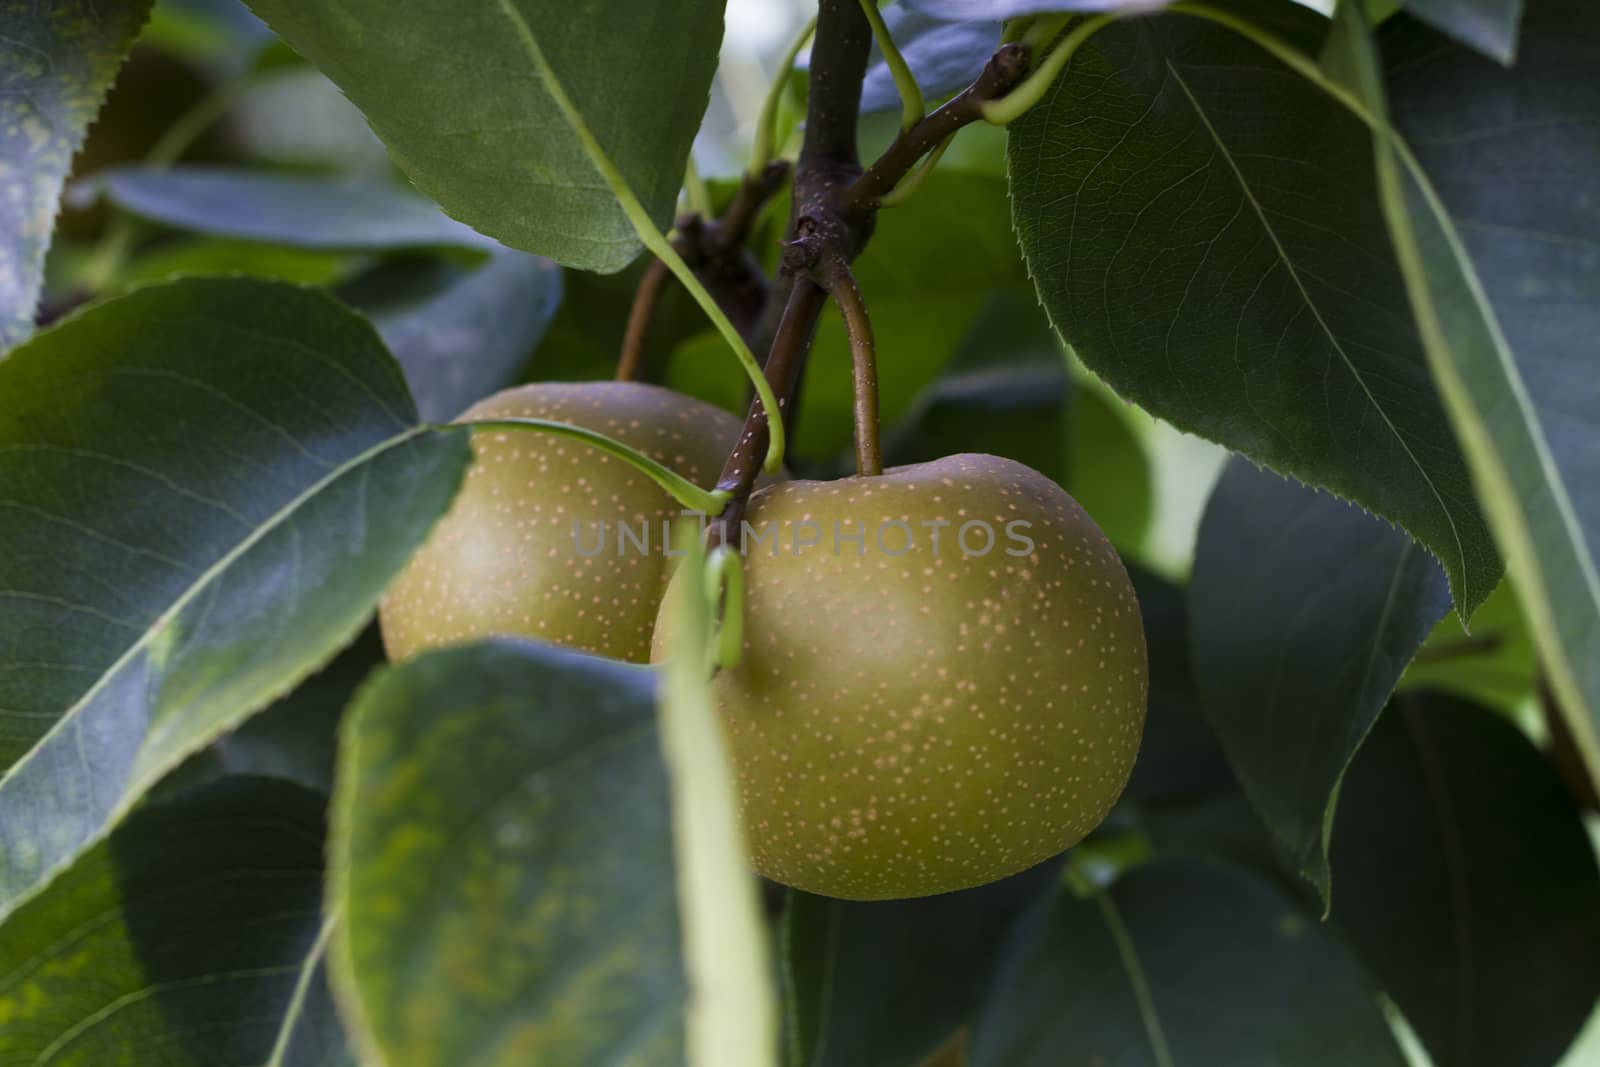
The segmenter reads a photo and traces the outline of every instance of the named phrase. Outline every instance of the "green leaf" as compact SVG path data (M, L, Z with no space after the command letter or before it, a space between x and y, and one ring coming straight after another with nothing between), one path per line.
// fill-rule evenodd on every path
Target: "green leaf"
M1388 216L1433 366L1564 715L1593 778L1600 782L1600 448L1600 385L1594 369L1594 339L1600 328L1600 217L1584 176L1600 168L1600 86L1591 75L1600 57L1600 9L1564 0L1535 0L1524 23L1520 67L1508 72L1401 19L1386 27L1382 42L1395 121L1428 175L1427 181L1390 147L1377 156ZM1369 107L1383 114L1375 75L1357 87Z
M711 0L661 4L651 0L591 0L559 5L528 0L476 0L436 7L412 5L400 19L386 0L348 0L335 14L314 0L250 0L252 7L299 52L322 69L362 111L412 181L454 216L508 244L586 270L615 271L635 258L640 240L557 98L563 93L659 229L670 223L693 137L705 111L722 32L723 2ZM540 74L546 62L559 85Z
M685 982L674 880L669 793L654 716L653 676L648 670L529 643L497 642L437 652L389 670L363 691L347 719L333 818L331 897L347 914L333 945L334 987L359 1008L357 1029L369 1054L408 1067L566 1063L682 1064Z
M296 688L197 754L163 780L156 790L162 793L226 776L277 777L331 796L337 752L337 733L344 711L363 681L386 660L377 628L374 624L321 670L301 682Z
M1434 562L1408 537L1357 508L1234 459L1214 491L1201 527L1192 584L1191 656L1205 713L1221 740L1234 771L1291 862L1327 902L1331 891L1327 854L1342 776L1415 652L1449 606L1444 580Z
M1211 864L1167 862L1142 868L1084 900L1065 890L1017 933L1015 960L993 987L973 1032L971 1067L1056 1067L1069 1049L1071 1063L1166 1067L1176 1064L1257 1064L1287 1067L1401 1067L1406 1062L1348 952L1290 898L1245 872Z
M717 639L706 585L710 572L693 524L685 524L678 536L683 557L674 578L679 594L672 597L672 635L666 642L659 719L661 742L669 773L678 894L681 903L685 961L692 992L687 1020L687 1053L695 1067L778 1067L779 1012L769 957L768 934L757 880L751 871L743 837L734 772L723 725L712 700L709 666ZM718 585L717 598L726 613L741 613L742 584ZM737 557L724 557L734 568L742 565Z
M1058 882L1062 863L1053 860L988 886L938 896L898 901L843 901L791 890L782 923L786 981L791 1008L788 1067L917 1067L959 1027L970 1022L1001 959L1008 934L1023 913Z
M1538 691L1539 667L1530 633L1519 608L1514 582L1507 580L1498 587L1474 616L1470 633L1452 613L1441 619L1408 666L1399 684L1400 688L1428 687L1445 690L1511 714L1528 706Z
M1164 4L1167 0L907 0L908 6L916 10L941 19L978 19L1001 20L1023 15L1046 12L1091 11L1114 11L1120 9L1146 9Z
M513 383L554 317L562 299L562 274L551 261L503 249L478 268L416 302L372 309L370 313L382 337L401 364L424 419L452 420L475 402Z
M249 158L279 166L306 168L329 168L343 172L381 177L392 173L389 157L357 108L321 73L302 63L257 74L229 110L228 129L240 152Z
M266 1062L282 1032L297 1051L294 1058L272 1061L297 1067L341 1067L351 1063L325 986L316 983L322 888L323 798L286 782L235 777L140 810L109 838L86 853L45 892L14 914L0 932L0 1065L75 1067L205 1067Z
M920 392L885 444L885 461L890 465L921 463L963 450L1000 455L1026 464L1060 482L1064 479L1067 452L1069 391L1068 370L1057 341L1028 290L1008 286L991 292L942 376Z
M1015 221L1025 256L1052 321L1086 364L1122 394L1169 421L1401 523L1444 563L1461 614L1468 615L1495 586L1502 570L1448 420L1435 393L1372 176L1373 150L1369 128L1322 91L1232 31L1183 15L1116 22L1091 38L1039 105L1012 126L1009 152ZM1317 15L1284 5L1272 8L1280 20L1302 11L1301 39L1315 41L1325 24Z
M1137 552L1147 538L1154 510L1155 496L1150 458L1126 414L1125 405L1099 383L1075 382L1067 422L1067 466L1060 481L1093 517L1113 546L1124 552Z
M1508 66L1516 60L1519 24L1525 0L1401 0L1403 8L1441 32ZM1534 7L1540 0L1531 0Z
M31 334L59 197L72 161L118 69L151 8L150 0L54 0L50 3L7 4L0 16L0 188L0 352Z
M494 249L494 241L442 214L434 204L385 182L275 173L241 167L188 165L172 167L117 167L74 186L74 194L83 199L100 192L125 211L171 227L212 235L318 250L374 249L379 250L431 246Z
M1538 1067L1557 1063L1600 997L1600 871L1579 810L1545 759L1505 717L1450 697L1402 697L1384 714L1348 774L1332 853L1338 888L1333 915L1378 981L1406 1017L1436 1063L1474 1067Z
M356 635L385 587L448 504L471 456L465 433L435 433L420 426L398 369L368 324L317 292L244 279L193 279L134 292L85 311L20 347L0 367L0 501L7 537L0 564L0 754L0 905L1 918L37 892L77 855L104 837L167 770L289 689Z
M305 249L226 238L198 237L162 242L142 250L116 273L115 284L118 288L129 288L191 275L245 274L250 276L307 285L329 285L343 280L359 268L361 257L333 251Z
M998 46L1002 28L999 20L953 21L932 17L900 3L881 12L891 35L926 98L933 101L957 91L975 80ZM875 45L862 88L861 110L866 113L900 108L901 100L888 67Z
M1235 790L1235 781L1218 740L1202 714L1191 669L1189 653L1189 599L1187 590L1131 563L1127 566L1139 601L1148 655L1149 683L1146 719L1138 759L1119 803L1145 811L1178 807Z

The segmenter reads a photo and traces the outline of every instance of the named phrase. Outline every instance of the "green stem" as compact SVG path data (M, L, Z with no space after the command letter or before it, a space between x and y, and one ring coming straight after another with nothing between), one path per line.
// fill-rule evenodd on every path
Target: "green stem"
M708 187L700 172L691 150L686 166L685 183L686 198L690 211L706 219L711 218L713 213L712 201Z
M926 113L926 105L921 91L908 65L893 39L878 7L877 0L860 0L861 7L871 27L874 38L891 74L902 102L902 130L909 130L922 120Z
M475 432L485 430L506 430L540 432L580 441L629 464L644 474L685 507L712 517L719 515L725 507L730 494L723 491L702 489L665 465L619 441L596 431L548 419L507 417L473 421L459 424L430 424L428 428L440 431L452 431L464 428Z
M1029 26L1019 39L1020 43L1030 50L1030 56L1039 52L1059 35L1072 19L1070 14L1041 15Z
M738 666L743 650L743 621L744 577L740 555L727 545L719 545L706 556L705 573L705 591L714 628L710 654L715 667L730 670Z
M814 16L796 37L780 61L758 119L751 159L747 173L753 176L759 175L774 160L776 129L778 112L786 86L800 52L816 30L816 20Z
M995 125L1006 125L1018 118L1041 100L1079 47L1095 33L1113 21L1117 16L1113 14L1102 14L1087 19L1072 29L1048 55L1037 65L1023 82L1004 96L982 104L983 119Z
M646 248L666 265L699 305L737 357L765 411L769 412L770 434L764 469L774 473L782 467L785 445L781 414L770 386L750 348L726 314L656 224L590 130L540 46L525 18L511 0L498 0L501 11L512 24L545 87Z

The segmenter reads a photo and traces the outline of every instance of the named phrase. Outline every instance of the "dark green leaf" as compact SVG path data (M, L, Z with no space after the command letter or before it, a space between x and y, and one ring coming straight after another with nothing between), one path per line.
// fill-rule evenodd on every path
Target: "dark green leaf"
M322 69L360 109L411 180L450 213L509 245L587 270L616 271L633 259L641 245L629 221L552 94L563 92L659 229L670 223L692 140L705 111L722 32L723 0L587 0L559 5L536 0L471 0L440 6L410 5L399 19L389 0L346 0L335 18L316 0L250 0L252 7L299 52ZM540 73L546 61L560 88Z
M1512 714L1527 705L1538 691L1539 667L1531 636L1519 608L1513 581L1504 581L1476 613L1469 633L1452 613L1441 619L1403 674L1399 687L1428 687L1446 690Z
M1021 15L1049 12L1087 11L1114 11L1120 9L1144 9L1164 4L1168 0L905 0L910 8L944 20L977 19L1002 20Z
M1400 1067L1406 1062L1346 950L1291 899L1255 877L1230 868L1191 862L1158 864L1132 872L1112 887L1084 900L1065 890L1017 933L1018 955L990 993L973 1032L971 1067L1056 1067L1063 1063L1151 1067L1178 1064L1283 1067Z
M1522 15L1524 0L1402 0L1403 8L1432 26L1508 66L1515 60L1518 42L1518 23Z
M1121 799L1141 809L1165 808L1195 802L1233 789L1234 779L1216 737L1202 715L1189 661L1189 596L1184 589L1131 563L1128 568L1138 598L1146 637L1149 673L1148 705L1143 736L1136 764Z
M1053 860L991 885L935 897L883 902L843 901L791 890L783 922L785 978L792 1007L789 1067L917 1067L959 1027L971 1021L999 961L1008 934L1025 910L1058 883L1062 863Z
M666 776L653 711L653 676L648 670L529 643L496 642L434 653L389 671L360 694L346 729L334 811L333 896L347 911L333 954L336 984L360 1003L366 1039L386 1060L411 1067L561 1063L680 1064L682 1060L684 989Z
M1443 561L1463 616L1490 593L1502 571L1449 423L1433 387L1375 188L1369 128L1318 88L1233 32L1187 16L1120 21L1093 37L1039 105L1011 127L1011 177L1019 239L1052 320L1086 363L1119 392L1167 420L1400 522ZM1325 22L1305 11L1300 39L1315 40ZM1300 9L1280 5L1279 18Z
M919 463L962 451L989 453L1017 460L1058 481L1064 480L1068 418L1069 375L1061 350L1029 291L1016 286L991 292L943 375L919 394L885 444L886 462L892 465Z
M136 291L87 310L19 347L0 367L0 490L7 545L0 557L0 764L9 768L0 780L0 916L7 915L113 827L154 783L191 753L235 726L323 663L364 625L380 593L448 504L471 455L465 433L438 434L421 428L397 367L369 325L318 292L247 279L193 279Z
M1334 844L1335 919L1438 1063L1452 1067L1547 1067L1558 1062L1600 998L1600 871L1580 814L1553 770L1516 727L1500 716L1450 697L1403 697L1382 717L1347 776Z
M272 1067L341 1067L351 1063L325 986L315 980L320 955L323 825L323 798L286 782L235 777L142 809L106 840L86 853L45 892L11 916L0 937L0 1065L7 1067L211 1067L267 1063L281 1035L295 1055L271 1060Z
M894 5L883 10L884 21L925 97L935 100L959 90L977 77L999 44L1002 26L998 20L950 21L928 16L904 5ZM874 58L863 81L861 109L866 113L899 108L901 102L892 74L874 49Z
M248 168L188 165L170 168L120 167L100 174L76 187L80 196L101 192L120 208L163 225L208 234L310 249L385 249L437 246L457 246L484 250L495 248L494 241L444 215L431 202L386 183L266 172Z
M380 333L404 369L423 419L451 420L476 401L514 382L560 306L563 275L551 261L504 249L475 270L415 304L379 309L371 314Z
M1448 607L1448 593L1437 565L1407 536L1355 507L1234 458L1214 490L1200 529L1192 585L1192 660L1203 706L1239 779L1294 866L1311 881L1325 901L1330 893L1327 853L1342 776L1410 659Z
M359 687L385 660L377 628L370 625L361 636L320 671L301 682L294 690L200 752L161 782L158 791L188 788L199 782L225 776L277 777L329 795L332 791L337 750L337 732L345 709Z
M359 266L362 257L333 251L306 249L225 238L198 237L157 243L141 252L116 274L116 286L128 288L190 275L246 274L251 276L307 285L327 285L341 281Z
M53 0L49 3L9 4L0 15L0 188L0 352L31 333L59 197L72 161L124 57L151 8L150 0Z
M1600 209L1589 178L1600 166L1600 8L1572 0L1534 0L1524 23L1520 65L1510 72L1403 19L1386 25L1382 39L1395 120L1433 184L1429 187L1390 150L1379 154L1389 219L1420 317L1428 323L1429 355L1467 453L1490 521L1505 552L1554 689L1592 777L1600 782L1600 446L1600 375L1595 374L1594 339L1600 331ZM1382 111L1375 75L1360 86L1369 105Z

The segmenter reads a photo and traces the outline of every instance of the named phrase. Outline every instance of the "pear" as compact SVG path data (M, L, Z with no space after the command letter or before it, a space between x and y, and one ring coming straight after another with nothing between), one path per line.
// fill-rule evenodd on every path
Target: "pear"
M1116 553L1087 513L1058 485L1026 466L994 456L965 454L841 481L790 481L753 495L740 533L746 586L743 659L711 680L714 700L726 727L750 857L760 875L812 893L861 900L931 895L988 883L1032 866L1078 842L1102 821L1126 783L1138 750L1146 707L1147 671L1144 633L1134 589ZM655 638L656 659L671 647L671 611L664 611Z

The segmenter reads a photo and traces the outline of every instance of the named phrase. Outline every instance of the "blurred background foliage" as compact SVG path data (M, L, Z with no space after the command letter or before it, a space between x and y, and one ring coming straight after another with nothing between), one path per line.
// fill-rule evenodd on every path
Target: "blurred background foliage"
M1204 721L1189 660L1188 584L1203 514L1228 456L1221 448L1172 428L1113 395L1058 341L1039 307L1009 225L1002 132L981 125L962 132L928 181L906 205L886 212L858 271L878 335L886 460L906 464L961 450L1015 457L1058 480L1094 514L1136 575L1151 637L1152 697L1148 734L1132 786L1109 822L1072 855L1060 901L1028 914L1040 943L1080 936L1098 908L1151 939L1202 954L1258 944L1263 975L1322 967L1336 986L1347 979L1349 945L1407 1013L1409 1029L1391 1003L1384 1014L1414 1058L1434 1035L1426 976L1402 972L1427 965L1434 946L1393 901L1416 892L1335 841L1331 863L1352 904L1336 903L1325 927L1307 884L1286 872ZM449 418L479 397L518 380L610 378L643 262L610 276L577 273L502 247L446 217L408 188L357 110L234 0L162 0L77 160L48 264L45 321L108 293L181 274L241 273L325 287L370 317L404 366L425 417ZM1455 774L1509 773L1563 795L1596 835L1594 809L1550 724L1527 631L1508 583L1477 614L1470 633L1446 613L1402 677L1397 702L1413 732L1449 719ZM716 196L727 197L746 156L757 112L779 55L809 13L805 0L731 0L720 72L694 157ZM336 706L378 654L368 641L317 680L190 764L173 790L233 774L274 774L323 790L331 761L326 716L304 710ZM644 375L742 413L746 388L729 355L683 292L669 286L647 340ZM791 466L800 476L835 477L850 469L849 356L841 323L830 307L809 360ZM1381 834L1386 812L1410 810L1406 738L1385 725L1350 770L1339 832ZM880 922L859 905L813 906L800 901L788 921L861 927L855 950L873 958L875 937L905 949L951 921L933 905ZM913 1048L974 1015L976 990L941 987L923 1017L897 1020L896 1047ZM869 79L863 151L885 144L896 121L893 93ZM1179 891L1205 902L1216 928L1173 930L1154 902ZM1297 957L1249 914L1227 915L1230 900L1257 902L1260 914L1296 915L1291 940L1309 947ZM756 254L773 266L788 203L780 196L757 227ZM1560 863L1482 876L1549 886L1554 901L1564 871ZM1003 1057L999 1025L990 1006L978 1014L975 1054ZM1530 832L1538 812L1516 811L1481 823L1487 838ZM782 130L793 148L803 99L803 63L785 100ZM1565 1063L1600 1063L1600 1025L1593 1020ZM953 972L996 963L977 949L930 964ZM1002 983L1019 983L1038 962L1024 952L1005 961ZM868 1021L834 1050L880 1047ZM1366 950L1409 935L1410 963ZM1150 979L1180 996L1197 979L1174 971ZM1512 999L1519 976L1510 972L1477 992ZM317 734L312 761L291 755L308 730ZM1106 1027L1125 1024L1122 1002L1103 1005ZM1531 890L1511 906L1530 910L1543 898ZM1516 1005L1537 1026L1540 1004ZM808 964L790 959L791 983ZM1182 1036L1202 1048L1206 1033Z

